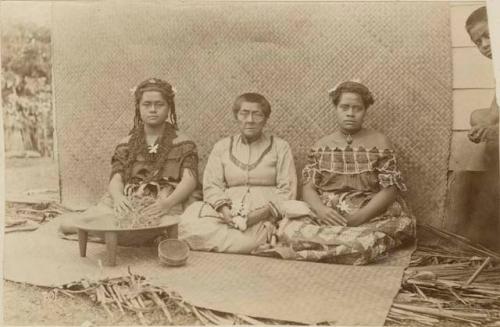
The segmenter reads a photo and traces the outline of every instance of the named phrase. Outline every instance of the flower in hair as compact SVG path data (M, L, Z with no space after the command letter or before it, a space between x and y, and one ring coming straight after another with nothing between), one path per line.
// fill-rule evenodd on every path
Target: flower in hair
M329 95L330 94L336 91L338 87L341 83L342 82L340 82L336 84L332 89L328 90Z

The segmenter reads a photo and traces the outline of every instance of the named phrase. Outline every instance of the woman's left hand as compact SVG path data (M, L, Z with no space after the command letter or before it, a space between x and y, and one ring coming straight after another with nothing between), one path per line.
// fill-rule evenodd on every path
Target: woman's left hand
M144 216L156 217L164 215L168 213L171 208L169 204L167 202L159 200L156 200L155 202L145 208L141 210L141 214L146 215Z

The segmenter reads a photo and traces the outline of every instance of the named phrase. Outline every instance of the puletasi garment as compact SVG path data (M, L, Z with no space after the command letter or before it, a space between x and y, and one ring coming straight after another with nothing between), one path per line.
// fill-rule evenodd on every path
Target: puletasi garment
M265 245L254 251L255 254L281 257L287 259L358 265L370 263L406 241L413 240L415 232L415 222L402 198L398 197L398 200L389 207L386 212L364 224L356 227L324 226L312 214L308 217L296 219L282 219L277 235L279 240L276 246ZM331 148L325 145L311 148L307 164L303 170L303 183L312 182L323 203L346 217L363 206L383 188L394 186L401 191L407 190L398 169L394 151L388 149L339 147Z
M197 177L198 154L195 143L186 136L179 133L168 123L161 137L156 140L157 149L155 154L150 152L142 133L138 137L138 142L143 150L133 158L129 157L132 138L137 135L128 136L117 145L111 160L111 178L116 174L121 174L125 185L124 190L128 195L160 197L166 197L171 194L181 180L183 170L188 169ZM67 224L72 219L80 219L84 217L100 216L109 218L114 216L113 199L107 191L99 202L82 213L69 215L63 218L63 224ZM168 215L180 215L195 195L193 195L187 202L178 204L169 211ZM166 155L164 160L160 160L160 147L164 148ZM151 190L159 190L156 194L151 194ZM129 167L128 160L132 160ZM159 161L164 163L159 165Z
M185 240L193 250L197 250L236 253L249 253L259 246L267 242L275 228L270 222L261 222L254 225L243 232L223 224L219 218L221 214L215 211L225 204L236 210L241 209L247 213L272 201L278 208L283 201L295 199L297 183L296 172L291 150L288 143L276 136L264 134L259 139L249 144L239 135L226 138L216 143L210 155L204 172L203 185L204 202L195 202L182 214L179 229L179 238Z
M120 174L125 185L124 191L129 194L133 193L142 192L145 184L154 184L159 186L159 191L158 196L166 197L172 192L180 181L184 170L187 169L191 171L194 176L197 176L198 160L197 149L195 143L186 136L179 133L174 129L172 125L167 124L162 136L150 147L146 144L143 134L138 138L141 150L132 161L130 165L127 164L129 160L130 151L133 135L128 137L119 144L115 149L111 162L112 167L110 177L111 178L116 174ZM182 204L179 204L173 211L177 212L182 211ZM161 153L165 153L165 158L161 158Z

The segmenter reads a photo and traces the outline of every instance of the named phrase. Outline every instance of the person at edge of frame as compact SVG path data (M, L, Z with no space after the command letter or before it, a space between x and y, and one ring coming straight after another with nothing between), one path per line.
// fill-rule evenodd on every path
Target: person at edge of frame
M461 217L453 217L449 215L450 220L453 220L452 225L447 227L452 231L466 236L472 241L483 245L491 249L500 250L499 187L499 145L498 138L499 110L496 98L494 98L489 108L476 109L471 113L470 120L471 128L467 135L470 142L484 145L479 155L469 159L482 164L482 171L467 171L455 172L455 190L450 186L451 199L458 194L462 197L460 203L453 203L453 198L448 206ZM465 28L471 40L476 46L480 53L486 57L492 60L492 51L488 25L487 8L483 6L472 12L466 20ZM456 204L459 208L458 210L453 208ZM465 213L459 213L461 209Z

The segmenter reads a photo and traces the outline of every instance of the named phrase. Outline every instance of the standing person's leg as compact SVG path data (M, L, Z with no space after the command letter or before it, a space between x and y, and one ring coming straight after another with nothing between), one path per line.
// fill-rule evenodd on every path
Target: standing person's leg
M473 242L479 243L489 248L494 248L497 244L498 234L497 236L499 213L498 201L499 197L499 174L495 171L491 170L475 174L475 178L474 182L477 187L477 191L471 194L472 209L468 223L466 236Z
M445 216L444 229L453 233L464 235L466 234L467 228L469 221L472 204L471 198L475 193L473 189L474 187L474 173L467 171L460 171L450 171L448 178L448 192L446 200L446 212Z

